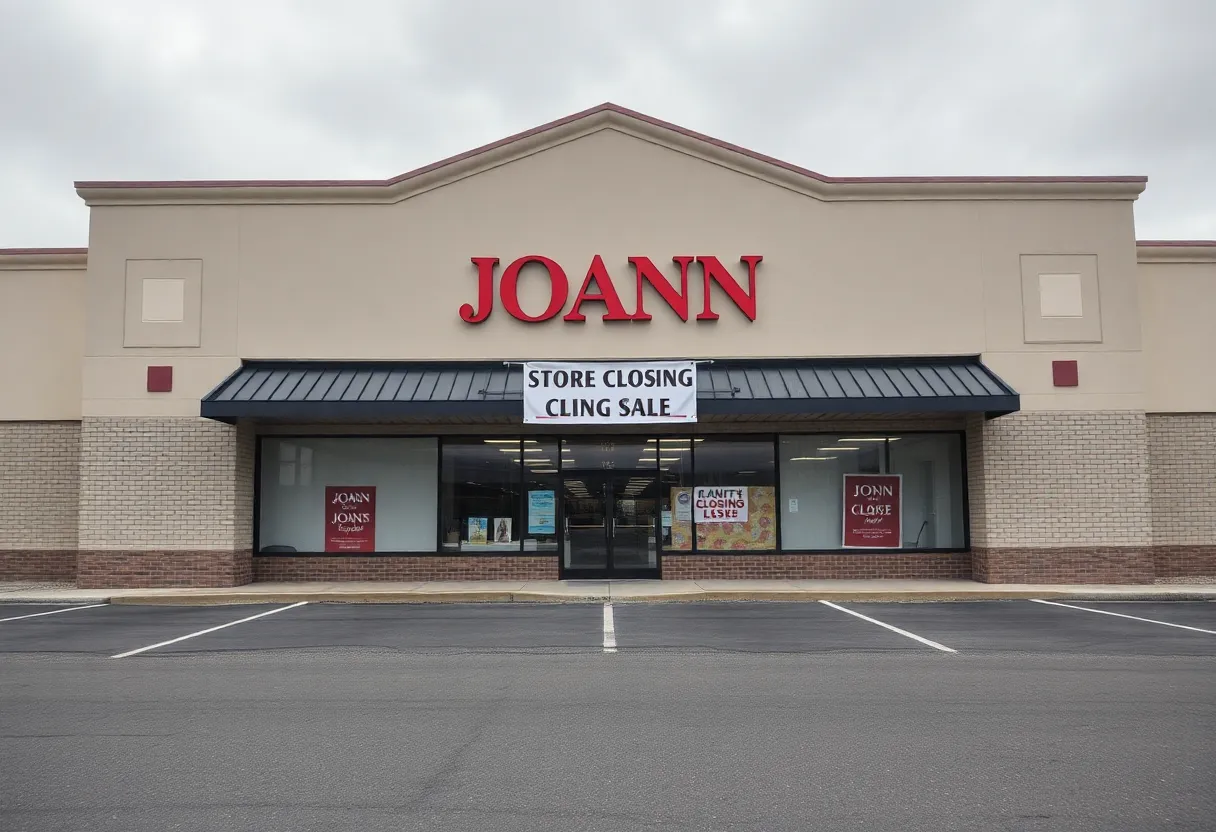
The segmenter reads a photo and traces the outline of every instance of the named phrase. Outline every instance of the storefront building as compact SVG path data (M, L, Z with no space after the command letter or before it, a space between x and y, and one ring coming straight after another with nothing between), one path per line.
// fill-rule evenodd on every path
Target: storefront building
M824 176L607 104L386 181L82 182L75 189L91 208L89 249L0 251L0 579L74 580L82 587L237 585L255 580L686 578L969 578L990 582L1148 582L1216 575L1216 332L1216 242L1136 242L1132 210L1144 177L839 179Z

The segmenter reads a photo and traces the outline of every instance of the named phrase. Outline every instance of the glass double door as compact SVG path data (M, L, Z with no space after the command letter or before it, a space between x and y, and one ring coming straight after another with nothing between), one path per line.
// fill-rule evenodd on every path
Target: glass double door
M658 577L658 530L660 506L660 489L657 470L574 471L563 477L563 541L562 578L627 578Z

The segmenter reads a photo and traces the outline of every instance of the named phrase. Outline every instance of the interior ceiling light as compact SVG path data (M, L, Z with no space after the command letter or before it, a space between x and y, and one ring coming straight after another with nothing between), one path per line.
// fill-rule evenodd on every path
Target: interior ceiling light
M837 458L834 456L804 456L800 457L792 457L789 461L821 461L835 459Z
M817 451L823 452L824 451L857 451L861 449L855 447L839 446L835 446L831 447L823 447L817 448Z
M882 442L887 441L887 437L863 437L861 438L843 438L838 441L845 442Z
M519 444L521 440L515 439L486 439L482 441L488 444Z

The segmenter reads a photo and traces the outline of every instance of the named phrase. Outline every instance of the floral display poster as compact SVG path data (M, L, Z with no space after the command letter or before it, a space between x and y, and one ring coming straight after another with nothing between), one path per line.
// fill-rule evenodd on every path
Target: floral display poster
M697 551L721 551L776 550L776 505L775 488L771 486L748 486L747 491L748 514L746 522L724 522L702 523L696 525ZM680 520L678 513L671 527L671 543L669 548L674 551L692 551L692 544L693 524L688 520ZM679 505L679 494L692 495L693 488L673 488L671 492L672 503Z
M488 543L488 527L489 519L485 517L470 517L468 520L468 542L471 544L484 544Z

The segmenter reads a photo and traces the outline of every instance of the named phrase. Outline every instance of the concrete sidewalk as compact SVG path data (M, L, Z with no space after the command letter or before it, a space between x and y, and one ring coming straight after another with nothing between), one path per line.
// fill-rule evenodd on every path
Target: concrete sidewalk
M1216 583L1132 585L1043 585L987 584L964 580L694 580L675 581L645 580L592 581L263 582L228 588L78 589L71 585L26 582L0 583L0 603L84 603L205 605L309 602L383 603L507 602L573 603L582 602L795 601L837 600L852 601L937 601L1041 598L1087 600L1216 600Z

